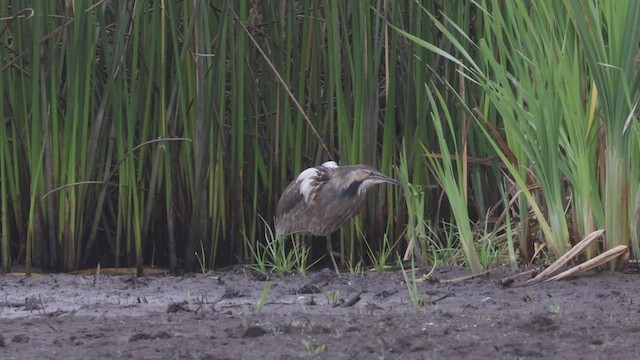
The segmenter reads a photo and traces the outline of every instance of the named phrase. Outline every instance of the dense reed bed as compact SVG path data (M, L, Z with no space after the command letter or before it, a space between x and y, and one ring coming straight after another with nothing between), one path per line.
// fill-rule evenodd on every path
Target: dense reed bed
M638 105L640 82L640 3L631 0L603 1L574 0L556 1L329 1L22 1L0 0L4 13L0 22L1 61L0 134L1 265L4 272L16 264L58 270L103 266L168 266L171 270L207 268L254 261L256 245L264 244L281 190L302 170L332 158L342 164L368 163L404 181L404 187L382 187L368 198L366 209L338 234L342 263L352 269L403 253L408 244L421 263L464 263L477 272L499 263L537 260L562 255L575 242L600 228L606 230L605 241L590 248L587 257L620 244L631 245L634 255L639 254L637 223L640 200ZM546 245L535 248L537 238Z

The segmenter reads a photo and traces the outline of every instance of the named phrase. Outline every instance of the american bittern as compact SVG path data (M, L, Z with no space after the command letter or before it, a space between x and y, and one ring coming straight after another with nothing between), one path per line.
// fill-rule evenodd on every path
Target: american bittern
M276 237L287 233L304 232L317 236L324 236L328 238L327 246L330 257L337 272L338 268L333 253L329 236L337 230L359 210L364 202L367 191L372 185L383 183L400 184L400 182L382 174L369 165L360 165L338 166L336 162L330 161L319 166L306 169L293 181L289 184L282 194L278 203L276 214Z

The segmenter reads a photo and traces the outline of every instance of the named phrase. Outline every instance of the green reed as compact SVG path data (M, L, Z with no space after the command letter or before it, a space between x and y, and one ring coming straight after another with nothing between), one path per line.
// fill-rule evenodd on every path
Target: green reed
M152 264L198 270L197 250L210 268L249 260L273 218L279 194L301 170L331 159L343 164L368 163L397 178L403 154L402 177L422 191L416 202L400 187L384 186L371 193L362 212L340 231L342 262L354 264L384 249L384 240L401 238L408 220L419 234L424 224L431 224L429 236L416 236L423 252L434 241L465 249L466 263L479 270L474 255L494 214L502 212L506 204L496 186L509 177L504 196L517 197L509 228L520 245L517 255L528 261L531 255L530 222L538 221L555 256L569 247L571 241L604 226L610 243L630 243L639 252L635 223L639 173L630 150L640 148L634 117L639 92L635 61L638 39L638 6L631 0L602 5L580 0L546 3L482 1L474 2L297 1L123 2L29 2L21 0L0 0L0 9L7 9L0 19L0 80L4 88L0 103L0 243L2 271L10 271L11 264L66 270L102 265L142 267ZM432 174L435 159L457 183L457 189L441 187L443 173ZM459 236L452 237L444 223L455 223ZM485 242L504 248L504 236Z

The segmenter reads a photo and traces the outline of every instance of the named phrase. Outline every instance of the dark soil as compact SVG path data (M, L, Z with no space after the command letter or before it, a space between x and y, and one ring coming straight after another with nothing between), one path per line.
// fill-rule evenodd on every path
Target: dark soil
M296 275L267 279L242 268L203 275L137 277L106 275L44 275L28 277L9 275L0 276L0 359L297 359L314 357L320 359L602 359L640 359L640 275L605 272L589 272L574 280L544 283L518 288L503 287L499 281L512 273L505 269L494 270L490 275L457 282L442 281L468 275L468 270L457 268L436 269L433 276L443 282L422 282L417 285L422 302L418 311L414 308L401 272L390 271L382 275L337 275L328 270L312 273L305 278ZM257 306L267 284L273 284L260 314Z

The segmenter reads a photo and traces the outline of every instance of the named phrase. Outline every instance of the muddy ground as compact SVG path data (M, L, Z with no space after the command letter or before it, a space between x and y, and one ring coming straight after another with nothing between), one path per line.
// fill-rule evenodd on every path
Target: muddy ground
M466 268L443 268L435 270L434 277L442 282L420 282L417 287L421 301L418 310L414 307L400 271L356 276L346 273L339 276L328 270L311 273L305 278L295 275L267 279L244 268L237 267L225 272L179 276L75 275L60 274L33 276L0 275L0 359L299 359L303 358L334 359L633 359L640 359L640 274L633 273L590 272L572 280L521 287L503 287L499 281L513 272L499 268L486 276L458 282L443 282L470 274ZM258 304L268 283L271 287L261 312Z

